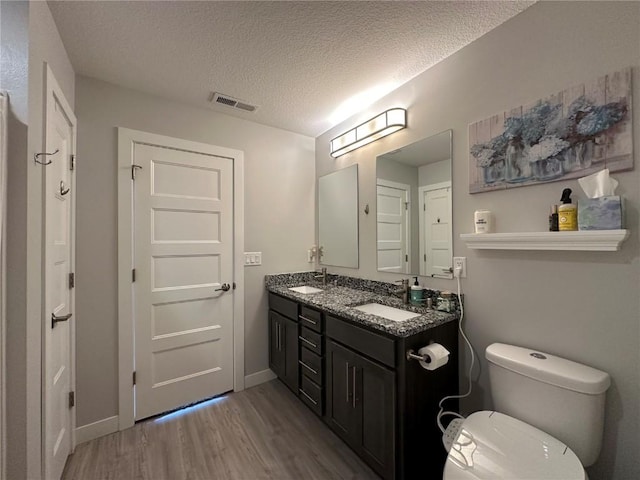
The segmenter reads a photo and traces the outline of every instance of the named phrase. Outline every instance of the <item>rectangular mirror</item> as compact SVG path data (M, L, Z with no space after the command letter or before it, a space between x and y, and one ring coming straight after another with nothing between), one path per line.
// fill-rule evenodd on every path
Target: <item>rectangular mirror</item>
M318 206L319 246L323 251L318 262L323 265L358 268L359 264L358 247L358 169L356 164L318 178Z
M443 278L452 278L452 179L451 169L452 147L452 131L448 130L377 157L376 167L377 215L377 266L379 271Z

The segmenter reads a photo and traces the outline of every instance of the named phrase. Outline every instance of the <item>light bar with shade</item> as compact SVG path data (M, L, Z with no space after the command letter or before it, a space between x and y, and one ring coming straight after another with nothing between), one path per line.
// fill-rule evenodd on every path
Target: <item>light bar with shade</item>
M351 129L330 141L330 153L332 157L336 158L406 127L406 110L402 108L393 108L382 113Z

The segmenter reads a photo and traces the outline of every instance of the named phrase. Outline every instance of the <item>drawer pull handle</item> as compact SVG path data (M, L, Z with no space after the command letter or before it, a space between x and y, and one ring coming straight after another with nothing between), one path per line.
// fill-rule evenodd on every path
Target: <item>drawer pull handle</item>
M313 374L318 375L318 372L308 365L302 361L300 359L299 363L306 368L312 372Z
M346 397L345 399L346 403L349 403L349 396L350 398L349 391L349 371L350 369L349 362L346 362Z
M317 401L316 401L302 389L299 389L299 392L302 394L310 401L315 405L317 406L318 405Z
M301 336L297 337L304 342L308 344L314 348L315 348L319 347L314 343Z
M302 315L299 315L299 318L310 323L314 325L317 325L317 322L306 317Z
M356 367L354 366L351 368L353 369L352 386L352 407L356 409Z

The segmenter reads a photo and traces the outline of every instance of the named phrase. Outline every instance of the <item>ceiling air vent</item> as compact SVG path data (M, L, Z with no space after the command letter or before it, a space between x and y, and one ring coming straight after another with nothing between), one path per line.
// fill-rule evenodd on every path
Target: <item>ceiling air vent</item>
M219 104L238 109L250 112L256 111L257 106L249 104L233 97L215 92L211 92L208 99L210 103Z

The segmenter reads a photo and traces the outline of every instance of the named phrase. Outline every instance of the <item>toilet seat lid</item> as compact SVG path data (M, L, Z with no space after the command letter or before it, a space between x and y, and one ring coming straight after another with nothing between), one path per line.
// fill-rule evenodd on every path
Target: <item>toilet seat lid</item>
M443 480L502 479L535 480L585 480L585 471L580 461L572 450L555 438L540 430L515 418L497 412L481 411L472 414L465 420L446 461Z

